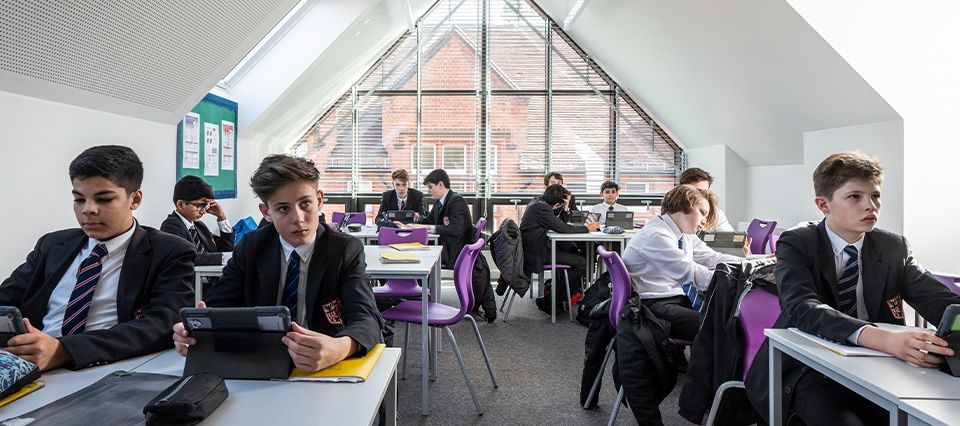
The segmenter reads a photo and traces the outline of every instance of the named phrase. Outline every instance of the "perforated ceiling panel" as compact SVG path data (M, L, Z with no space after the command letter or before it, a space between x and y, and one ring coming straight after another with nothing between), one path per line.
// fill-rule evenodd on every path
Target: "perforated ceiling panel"
M144 1L80 0L58 1L36 0L2 0L0 4L0 89L52 100L160 121L176 122L240 60L282 17L297 0L169 1Z

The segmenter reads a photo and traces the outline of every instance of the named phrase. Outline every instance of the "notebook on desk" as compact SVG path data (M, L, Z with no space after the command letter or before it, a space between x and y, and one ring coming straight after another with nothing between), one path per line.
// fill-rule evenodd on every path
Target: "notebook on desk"
M357 358L349 358L320 371L311 373L300 369L295 369L286 381L338 382L359 383L366 381L376 364L384 350L385 345L381 343L374 346L365 356Z
M380 259L381 263L386 264L409 263L419 263L420 261L419 257L413 253L390 251L380 251Z

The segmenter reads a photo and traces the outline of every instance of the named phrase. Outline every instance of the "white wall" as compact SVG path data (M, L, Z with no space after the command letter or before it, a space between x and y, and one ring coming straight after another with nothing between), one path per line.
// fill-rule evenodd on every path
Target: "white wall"
M738 154L724 144L718 144L700 148L687 149L689 167L698 167L710 173L714 180L711 188L717 195L720 200L720 205L730 222L735 228L738 221L747 220L747 208L748 198L746 194L747 188L747 164Z
M172 210L172 190L175 182L176 140L176 126L136 119L0 91L0 127L4 130L3 147L0 156L0 181L5 182L0 199L0 221L6 225L4 242L0 247L0 279L4 278L23 261L41 235L54 230L78 227L72 209L71 187L68 175L68 164L83 150L94 145L119 144L131 147L143 161L145 170L143 187L144 202L134 214L141 224L157 227ZM260 158L247 154L247 143L240 139L238 147L239 196L249 194L250 163L257 164ZM250 199L222 201L231 219L250 214Z
M778 221L778 227L789 228L801 221L822 219L822 214L815 208L812 178L813 172L820 162L830 154L843 151L858 150L878 159L884 167L886 176L883 184L881 212L879 226L895 232L903 232L904 193L903 178L903 126L901 120L895 120L854 126L804 132L803 163L792 165L750 167L748 171L749 177L748 203L749 216Z
M960 209L960 197L953 195L960 149L956 134L956 117L960 116L960 51L956 47L960 37L960 26L955 24L960 12L960 3L950 1L904 2L889 0L851 0L840 2L824 0L786 0L903 118L904 145L903 162L904 196L903 229L917 257L926 268L959 274L957 237L960 233L960 222L952 218Z

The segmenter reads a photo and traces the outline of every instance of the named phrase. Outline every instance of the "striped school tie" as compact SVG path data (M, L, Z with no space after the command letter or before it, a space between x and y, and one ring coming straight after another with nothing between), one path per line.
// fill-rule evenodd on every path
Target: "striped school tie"
M843 249L849 258L837 283L838 306L840 311L848 315L855 317L857 316L857 302L856 291L859 275L858 249L853 245L848 245Z
M296 320L297 317L298 291L300 275L300 258L297 252L293 251L290 257L287 268L283 296L283 300L282 304L289 309L292 319Z
M405 210L406 204L405 200L401 200L399 208L400 211Z
M205 250L200 237L199 233L195 227L190 227L189 230L192 239L196 247L198 253L203 253Z
M83 260L78 270L76 283L65 311L61 329L61 335L72 335L84 331L93 297L102 269L101 259L108 253L103 243L96 245L88 257Z

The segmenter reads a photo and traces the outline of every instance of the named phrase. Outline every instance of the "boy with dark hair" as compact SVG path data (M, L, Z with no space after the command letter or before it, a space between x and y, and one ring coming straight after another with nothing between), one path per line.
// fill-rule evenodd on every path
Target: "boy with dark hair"
M379 207L376 223L381 226L394 226L385 216L388 211L414 211L414 220L417 221L425 214L423 203L423 193L409 186L410 180L408 172L403 169L398 169L392 173L391 178L394 189L383 192L381 203Z
M464 246L473 243L473 225L468 206L464 198L450 189L450 180L448 174L442 169L435 169L425 177L423 183L436 203L429 213L420 219L417 224L404 224L397 222L396 225L402 228L427 228L439 236L439 241L442 246L442 267L448 269L452 269L456 260Z
M180 237L193 244L197 252L195 263L199 265L218 265L225 264L230 255L226 254L234 250L234 236L232 227L227 220L226 214L214 198L213 188L199 177L188 175L180 179L174 187L173 199L176 209L162 222L160 230ZM210 214L216 217L220 235L213 235L207 227L201 220L204 214Z
M585 225L569 224L554 215L554 210L561 208L571 193L558 183L546 188L543 194L535 201L527 207L520 223L520 227L524 257L524 272L528 274L543 274L543 264L548 264L551 258L550 245L547 233L551 231L562 233L584 233L599 230L599 222L588 221ZM571 290L578 288L585 273L587 264L586 258L573 244L565 245L557 244L556 263L571 265L569 272ZM568 297L564 283L555 278L553 287L559 297L556 298L558 305ZM548 303L540 308L550 313L550 307Z
M557 208L554 212L555 215L565 222L569 221L571 211L578 210L575 197L572 192L568 192L568 197L564 201L562 205ZM546 174L543 180L545 189L550 186L558 184L562 186L564 185L563 175L558 172L552 171ZM539 200L540 200L540 195L532 199L528 205L528 207Z
M319 173L311 160L284 155L271 155L264 159L251 178L250 185L261 200L260 211L271 223L248 234L243 238L225 267L220 281L205 294L205 306L220 307L287 306L295 323L282 339L296 367L309 371L318 371L354 355L363 355L381 340L382 319L377 309L371 289L365 279L365 262L362 244L359 240L318 222L321 193L318 189ZM181 323L174 325L174 340L180 353L185 354L197 340L189 336Z
M605 226L606 214L609 211L628 211L627 207L617 203L620 187L615 181L607 180L601 184L600 191L603 201L600 203L592 207L590 211L599 215L600 224Z
M92 147L82 152L69 166L74 212L80 228L57 231L42 236L24 263L0 284L0 305L19 307L28 332L11 338L4 349L38 365L42 371L63 366L74 370L116 361L169 348L168 329L175 321L179 308L190 305L194 252L187 242L157 230L139 225L132 214L141 204L142 163L129 147L110 145Z
M680 180L680 185L691 185L700 189L709 190L712 185L714 179L709 173L702 169L694 167L684 170L681 175ZM734 228L729 222L724 212L717 206L716 211L717 219L714 225L703 229L707 232L735 232Z
M960 298L928 273L913 257L908 243L902 235L877 228L883 172L877 160L858 152L847 152L830 155L816 169L813 176L816 206L826 216L820 223L787 231L778 239L776 276L782 312L774 328L796 327L801 330L827 339L882 351L920 367L935 367L945 361L941 356L953 356L946 342L929 331L890 331L874 326L878 322L904 325L903 302L909 303L927 320L937 324L949 304L960 303ZM887 411L832 380L788 357L783 358L784 409L791 411L807 424L859 425L888 423L890 417ZM756 356L745 381L749 399L766 420L769 415L768 348L765 342Z

